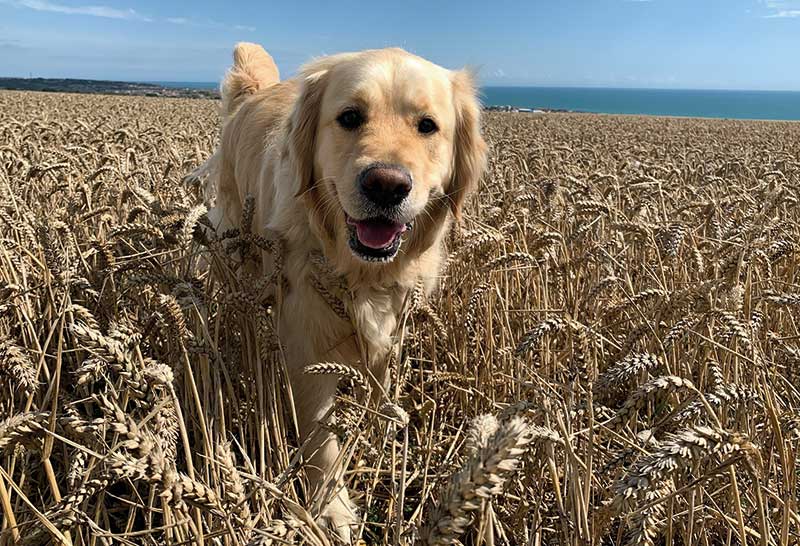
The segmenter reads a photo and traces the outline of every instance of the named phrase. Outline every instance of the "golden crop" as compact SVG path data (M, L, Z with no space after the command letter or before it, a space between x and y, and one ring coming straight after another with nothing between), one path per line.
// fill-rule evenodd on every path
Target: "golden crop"
M318 363L306 371L342 375L342 392L328 425L340 433L347 464L346 480L362 514L364 541L377 544L797 544L800 539L797 478L800 441L800 272L797 245L800 235L800 124L576 115L486 114L485 131L492 150L489 170L460 231L453 233L440 291L430 302L413 297L399 361L392 363L392 385L375 408L360 393L370 382L344 363ZM255 235L249 222L218 238L204 233L205 210L198 187L182 178L208 156L218 135L216 103L209 101L1 92L0 101L0 478L1 544L246 544L328 544L332 539L313 522L322 500L307 498L277 338L266 288L283 278L249 278L240 262L268 251L280 262L280 242ZM320 261L317 288L340 314L347 314L347 293Z

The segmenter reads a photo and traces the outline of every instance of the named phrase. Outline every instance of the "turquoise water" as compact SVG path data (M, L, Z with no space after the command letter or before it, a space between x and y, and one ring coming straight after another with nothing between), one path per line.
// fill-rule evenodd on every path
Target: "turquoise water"
M508 105L520 107L555 109L614 114L633 114L720 118L749 119L800 120L800 92L776 91L680 90L587 88L487 87L482 89L484 103L488 105Z
M781 91L675 90L554 87L483 87L481 91L483 103L488 106L510 105L515 107L554 109L600 113L750 119L800 120L800 92ZM215 82L150 82L171 87L186 87L198 89L217 89L219 84Z

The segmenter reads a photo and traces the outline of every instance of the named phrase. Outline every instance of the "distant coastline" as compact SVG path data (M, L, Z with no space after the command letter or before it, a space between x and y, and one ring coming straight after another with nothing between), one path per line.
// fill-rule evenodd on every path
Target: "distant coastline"
M487 86L480 89L481 100L486 110L536 113L559 112L728 119L800 121L800 91L701 90L671 89L582 88L574 87L509 87ZM219 99L219 82L176 82L172 81L132 82L74 79L0 78L0 89L146 96Z
M122 95L180 98L198 98L213 99L219 97L219 92L213 89L173 86L169 86L156 83L143 83L100 80L70 79L40 78L6 78L0 77L0 89L31 91Z
M8 78L0 77L0 89L24 91L55 92L140 96L214 99L221 97L218 90L219 84L212 82L176 82L164 81L142 82L128 82L108 80L65 79L45 78ZM487 105L483 108L488 111L545 113L543 112L572 112L564 109L533 108L521 107L510 105Z

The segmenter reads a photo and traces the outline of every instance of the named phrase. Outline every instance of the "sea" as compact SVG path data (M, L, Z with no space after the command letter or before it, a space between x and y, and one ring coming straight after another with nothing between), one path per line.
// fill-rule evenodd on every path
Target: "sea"
M800 120L800 91L697 90L673 89L587 88L569 87L484 87L480 89L482 103L486 106L509 106L521 108L571 111L593 113L743 119L786 120ZM169 82L152 82L167 87L186 87L196 89L218 89L219 82Z

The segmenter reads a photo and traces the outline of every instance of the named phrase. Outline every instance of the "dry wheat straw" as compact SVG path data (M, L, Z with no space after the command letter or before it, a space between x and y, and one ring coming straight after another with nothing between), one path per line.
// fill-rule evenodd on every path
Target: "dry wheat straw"
M797 533L796 454L800 448L800 335L796 314L800 281L796 249L800 234L800 125L785 123L549 114L485 113L482 129L491 148L487 170L459 225L447 235L447 257L434 292L412 289L389 365L391 381L371 397L352 396L347 381L333 411L347 466L341 473L363 518L359 530L365 543L406 545L418 542L482 544L725 544L746 541L792 545ZM213 202L217 160L198 168L214 152L220 131L216 101L0 92L0 468L0 542L49 543L68 531L73 544L327 544L335 539L319 525L303 468L291 399L278 319L296 278L286 279L284 242L256 222L256 201L245 195L241 225L215 235L204 212ZM319 252L310 254L307 273L325 305L347 322L352 288ZM310 366L310 371L346 377L364 389L373 378L345 363ZM263 276L256 261L263 255L276 265Z

